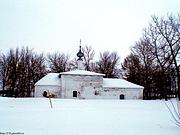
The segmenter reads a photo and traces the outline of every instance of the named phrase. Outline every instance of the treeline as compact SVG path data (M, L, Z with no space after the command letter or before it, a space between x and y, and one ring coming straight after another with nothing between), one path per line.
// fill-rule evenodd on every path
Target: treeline
M131 54L125 58L123 65L122 63L122 68L125 73L125 77L130 81L140 85L144 86L144 99L152 99L163 98L167 100L170 97L175 97L177 94L180 98L180 81L179 66L178 61L180 64L180 33L179 29L180 29L179 25L180 17L179 15L176 17L172 15L166 15L168 16L159 18L156 16L152 16L152 19L148 27L143 30L142 37L135 44L131 49Z
M1 94L11 97L13 96L18 97L28 97L33 96L34 92L34 84L40 79L47 73L46 69L45 60L43 54L38 55L31 50L23 47L21 50L17 48L15 50L11 48L7 54L1 54L0 57L0 76L2 84L2 89Z
M63 53L58 53L48 54L46 57L42 54L38 54L36 53L31 49L23 47L23 48L10 49L8 53L6 54L1 53L0 56L0 80L2 83L2 90L0 90L0 94L5 96L14 97L30 97L34 96L34 87L35 83L48 73L51 72L58 73L67 71L72 70L77 68L77 62L76 57L74 60L70 60L68 55L67 55ZM91 71L99 72L105 74L105 77L115 77L117 78L119 74L118 73L119 57L117 53L115 52L109 53L111 52L106 52L100 53L100 58L98 61L94 61L94 50L89 46L85 46L83 49L84 55L85 69Z

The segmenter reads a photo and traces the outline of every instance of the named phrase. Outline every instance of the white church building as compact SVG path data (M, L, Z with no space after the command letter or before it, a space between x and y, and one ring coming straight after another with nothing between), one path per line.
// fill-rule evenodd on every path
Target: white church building
M80 46L80 50L77 54L78 58L78 69L76 70L66 72L56 73L49 73L41 79L35 84L35 97L41 97L45 96L48 92L54 95L54 97L59 98L63 98L72 99L70 98L79 99L142 99L143 95L143 91L144 87L134 84L123 79L103 78L104 74L97 73L84 70L83 62L82 58L84 54L81 52L81 48Z

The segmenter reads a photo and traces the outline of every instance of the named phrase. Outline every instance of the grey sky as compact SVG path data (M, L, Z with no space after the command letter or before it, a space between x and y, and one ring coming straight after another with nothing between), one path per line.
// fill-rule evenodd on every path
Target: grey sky
M0 0L0 52L6 52L10 48L14 48L18 46L28 46L38 52L48 53L57 51L61 52L68 53L73 57L75 57L79 44L79 40L82 39L82 45L91 45L97 54L101 51L109 50L110 51L117 51L119 55L123 58L129 53L129 47L140 38L142 29L147 26L153 14L160 16L164 16L168 13L177 14L180 10L180 0Z

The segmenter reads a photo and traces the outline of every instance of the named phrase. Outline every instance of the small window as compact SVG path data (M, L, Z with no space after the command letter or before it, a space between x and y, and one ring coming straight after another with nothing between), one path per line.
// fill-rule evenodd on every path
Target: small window
M95 95L99 95L99 91L95 91L94 94Z
M125 99L125 95L123 94L120 95L120 100L121 100Z
M73 91L73 97L77 97L77 91Z
M45 90L43 93L43 97L47 97L47 92Z

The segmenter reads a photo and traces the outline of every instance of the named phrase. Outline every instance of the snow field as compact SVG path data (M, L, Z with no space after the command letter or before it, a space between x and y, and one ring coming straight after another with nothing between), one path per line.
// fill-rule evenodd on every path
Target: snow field
M163 101L157 100L146 101L142 100L89 100L63 99L52 99L53 108L51 109L47 98L0 98L0 132L18 132L23 133L26 135L120 135L118 134L127 135L169 135L180 135L180 128L174 124L173 120L170 114L164 104Z

